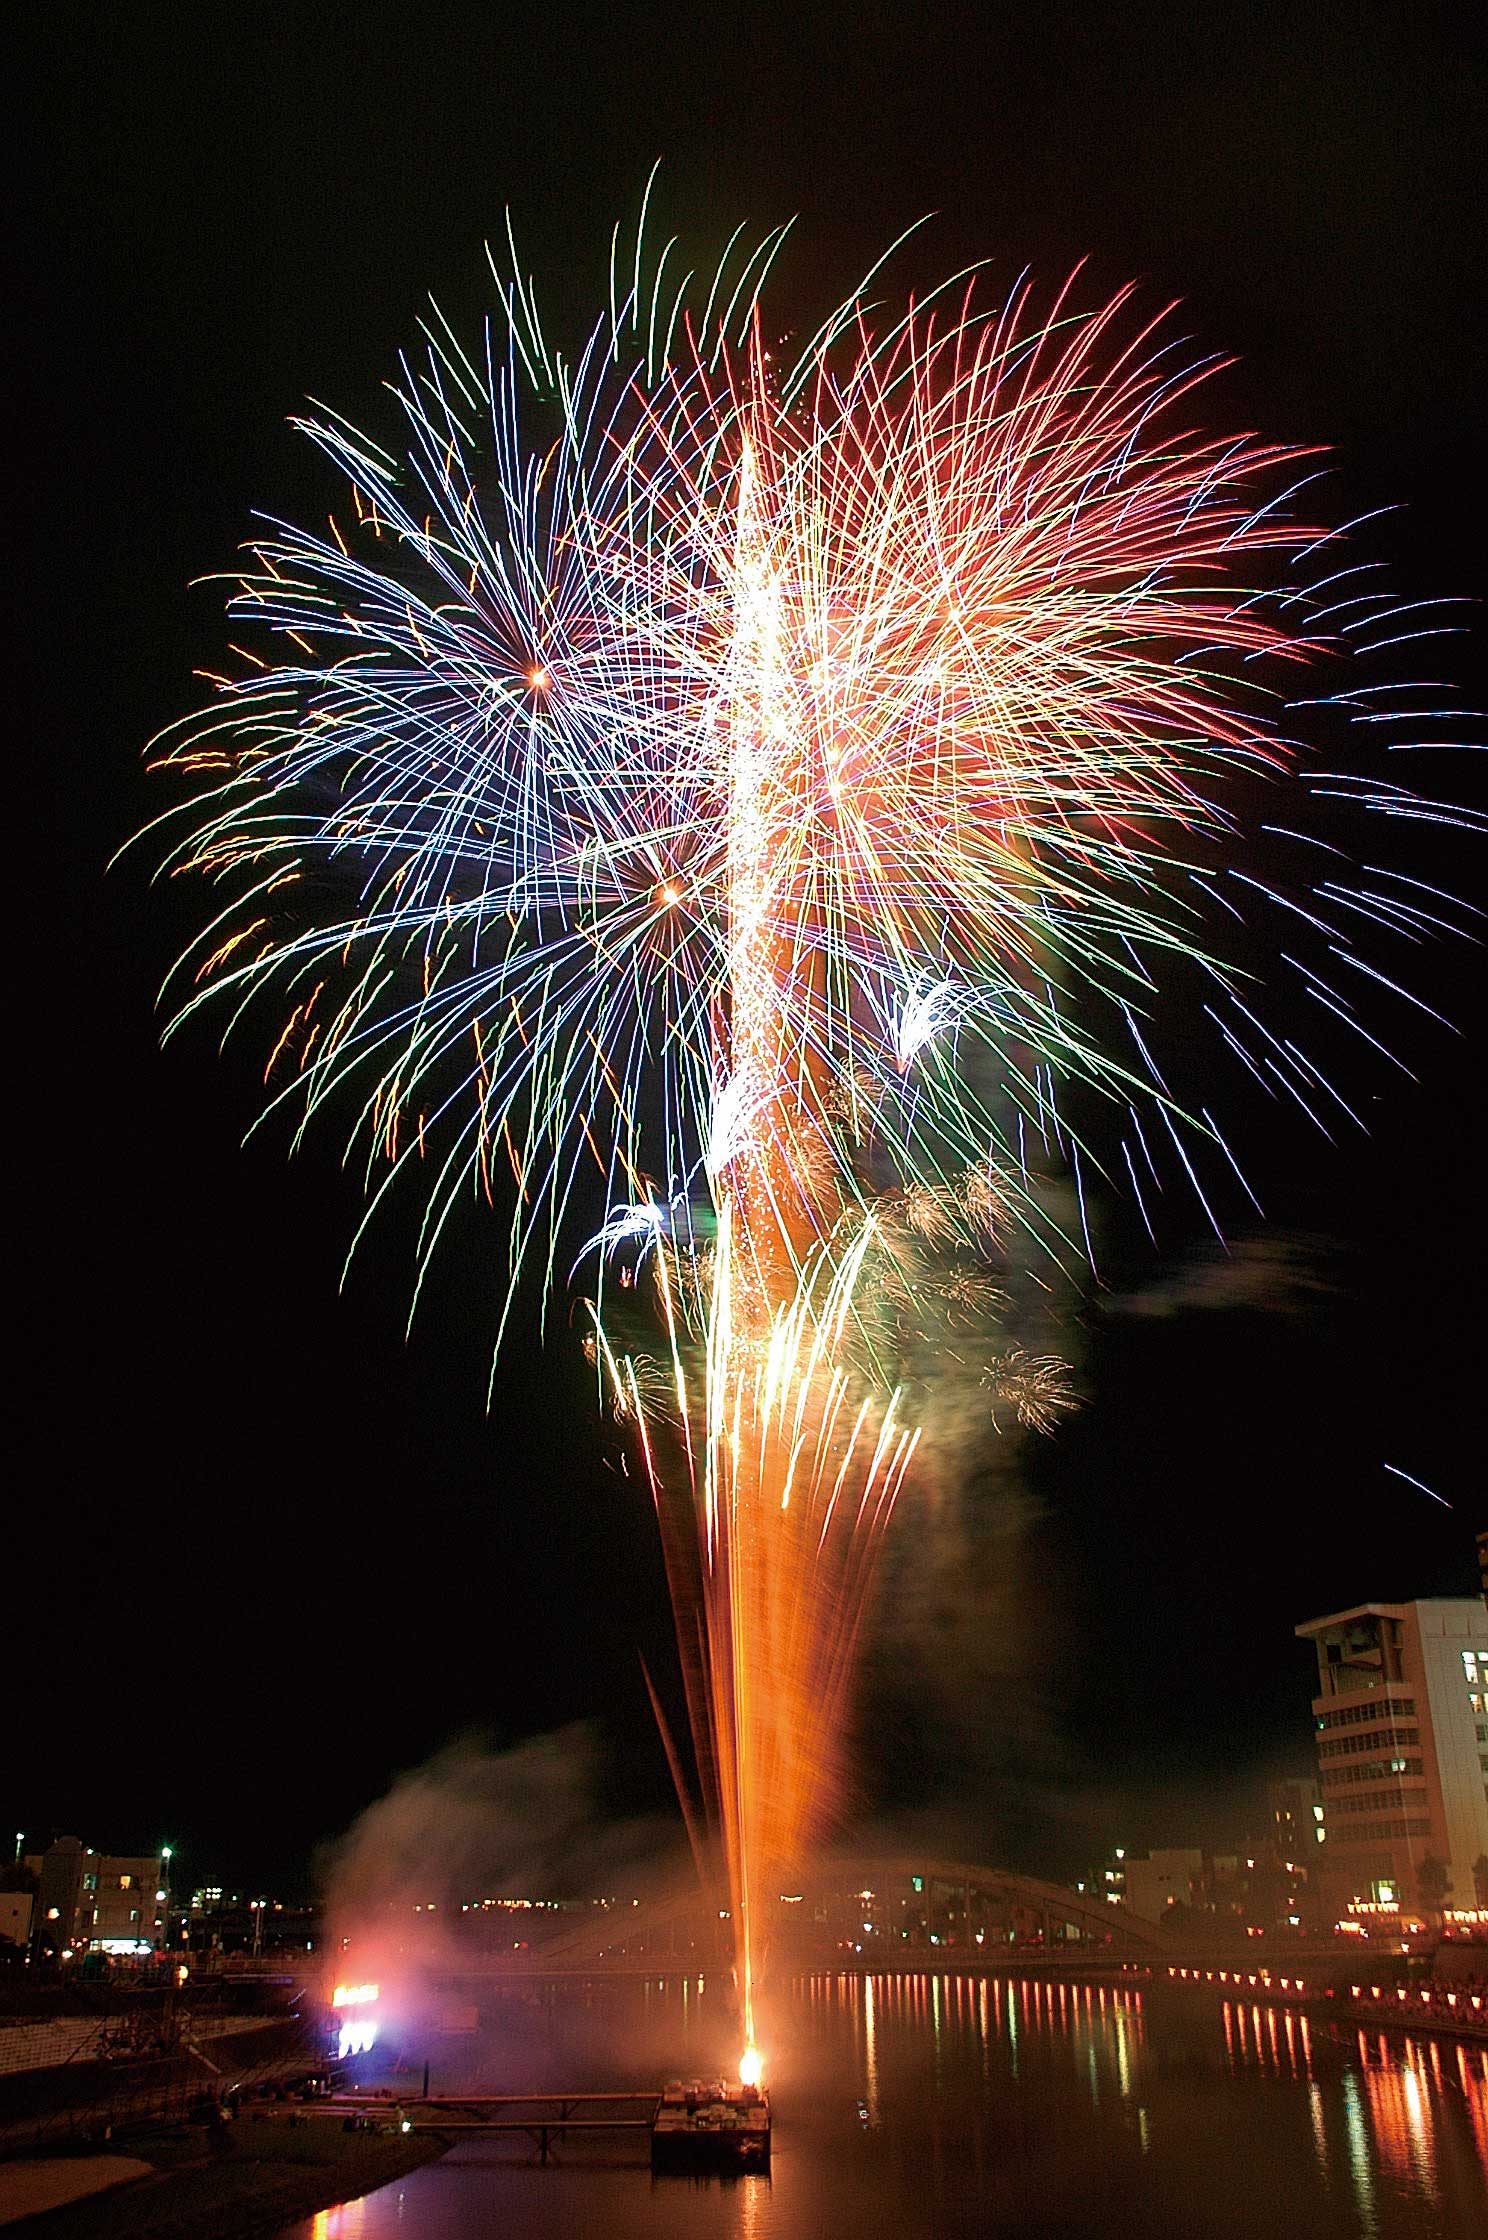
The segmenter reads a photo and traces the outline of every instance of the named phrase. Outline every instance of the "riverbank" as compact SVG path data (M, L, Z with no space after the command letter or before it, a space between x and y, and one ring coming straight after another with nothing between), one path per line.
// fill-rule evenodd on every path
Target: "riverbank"
M1169 1965L1163 1978L1168 1984L1209 1993L1222 2001L1238 1999L1307 2013L1310 2017L1379 2029L1407 2031L1413 2036L1436 2035L1488 2046L1488 1997L1475 1989L1458 1989L1449 1981L1418 1983L1351 1981L1346 1984L1310 1985L1307 1976L1273 1975L1270 1971Z
M130 2183L30 2218L21 2229L38 2240L258 2240L292 2222L403 2177L444 2152L442 2142L425 2137L346 2130L340 2117L309 2114L297 2122L248 2116L229 2126L131 2142L132 2150L148 2168Z

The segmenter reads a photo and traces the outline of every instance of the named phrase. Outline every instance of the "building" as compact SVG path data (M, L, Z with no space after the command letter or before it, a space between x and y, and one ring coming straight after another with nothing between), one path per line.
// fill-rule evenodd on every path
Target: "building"
M1319 1683L1313 1702L1323 1814L1319 1880L1330 1903L1417 1907L1441 1904L1440 1869L1457 1904L1472 1904L1475 1862L1488 1854L1488 1609L1471 1597L1392 1604L1368 1603L1302 1624L1295 1632L1315 1645Z
M1146 1857L1131 1856L1125 1859L1125 1906L1135 1917L1156 1923L1173 1905L1191 1906L1205 1879L1205 1860L1202 1850L1186 1848L1153 1849Z
M1478 1561L1482 1594L1485 1610L1488 1610L1488 1530L1476 1535Z
M151 1949L164 1942L168 1896L169 1851L148 1855L106 1855L84 1846L76 1836L58 1837L44 1853L29 1854L23 1862L36 1881L35 1938L50 1951L65 1955L96 1949L119 1954Z
M186 1911L185 1935L192 1953L218 1953L256 1958L288 1953L298 1956L315 1948L323 1939L323 1916L319 1905L289 1903L267 1897L250 1897L215 1885L194 1890Z
M1289 1779L1270 1784L1266 1797L1268 1822L1267 1841L1279 1861L1305 1875L1317 1865L1317 1847L1323 1840L1323 1802L1318 1782Z
M1093 1882L1094 1891L1112 1906L1123 1904L1126 1897L1126 1847L1116 1847L1107 1857Z

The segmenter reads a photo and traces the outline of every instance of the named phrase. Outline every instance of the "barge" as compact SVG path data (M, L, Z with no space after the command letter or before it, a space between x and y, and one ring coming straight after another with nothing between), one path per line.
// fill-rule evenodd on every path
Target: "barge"
M651 2164L654 2172L743 2173L769 2170L771 2155L771 2121L768 2097L758 2086L732 2087L726 2084L672 2081L665 2086L653 2120L651 2135Z

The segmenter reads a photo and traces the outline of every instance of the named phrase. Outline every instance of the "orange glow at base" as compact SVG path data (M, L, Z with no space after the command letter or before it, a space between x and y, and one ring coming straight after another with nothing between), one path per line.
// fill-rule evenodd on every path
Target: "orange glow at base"
M762 2084L763 2070L763 2057L759 2049L749 2045L742 2054L739 2067L740 2085L746 2088L757 2088Z
M379 1986L373 1982L357 1985L336 1985L332 1995L332 2006L338 2008L375 2003L379 1997Z

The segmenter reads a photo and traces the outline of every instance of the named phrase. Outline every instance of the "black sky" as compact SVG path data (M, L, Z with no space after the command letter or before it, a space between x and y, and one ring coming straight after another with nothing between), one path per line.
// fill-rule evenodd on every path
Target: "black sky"
M24 568L10 759L22 796L12 828L12 1296L18 1311L16 1473L0 1547L10 1703L0 1789L17 1825L125 1847L174 1838L196 1874L281 1880L405 1765L466 1728L512 1738L579 1717L601 1722L617 1809L652 1808L666 1795L635 1652L666 1662L668 1621L645 1505L609 1468L568 1352L520 1335L486 1417L485 1243L475 1233L452 1251L426 1321L403 1343L407 1274L394 1224L338 1298L337 1274L360 1200L328 1137L289 1167L277 1142L240 1147L253 1084L198 1039L158 1052L152 995L191 908L105 860L149 810L142 743L186 706L223 642L217 595L187 582L230 565L252 510L323 513L324 474L283 423L308 393L364 419L432 290L459 328L482 311L482 248L508 205L556 315L596 301L609 232L664 157L663 213L701 254L746 220L802 219L785 286L806 309L843 285L913 218L937 211L916 269L929 278L972 256L1056 275L1087 254L1100 284L1140 275L1204 344L1238 353L1224 396L1245 425L1338 446L1332 512L1403 503L1376 541L1405 590L1484 593L1480 339L1485 60L1477 11L1412 7L631 9L191 9L172 31L35 10L23 124L35 137L22 195L21 415L11 442ZM1306 1661L1291 1624L1360 1597L1470 1591L1482 1498L1482 1076L1488 1043L1478 952L1432 965L1431 988L1462 1031L1408 1036L1419 1084L1371 1076L1371 1137L1336 1151L1283 1128L1250 1150L1269 1209L1328 1281L1300 1313L1199 1310L1117 1240L1116 1264L1150 1311L1097 1297L1084 1320L1088 1409L1028 1464L1038 1508L1017 1557L1031 1603L1020 1686L1039 1705L1040 1767L952 1744L933 1753L935 1787L993 1856L1061 1869L1120 1832L1161 1838L1160 1794L1308 1758ZM890 1718L867 1749L870 1795L911 1804L923 1732ZM1484 623L1447 668L1482 708ZM1454 1502L1450 1512L1385 1475L1389 1460ZM1480 859L1461 857L1458 884L1488 889ZM1464 764L1454 783L1483 803L1483 773Z

